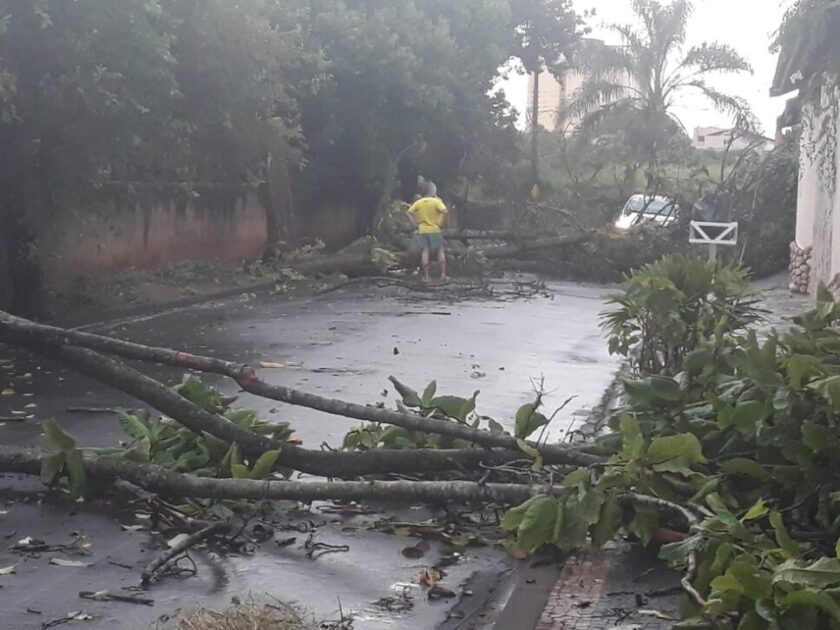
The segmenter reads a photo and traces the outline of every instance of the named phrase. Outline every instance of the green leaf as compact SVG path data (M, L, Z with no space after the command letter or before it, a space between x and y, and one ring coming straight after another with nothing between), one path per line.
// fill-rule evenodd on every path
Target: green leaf
M250 478L257 480L267 479L272 472L277 461L281 453L281 449L265 452L255 463L250 474Z
M64 467L66 460L66 453L60 452L44 457L42 461L40 474L41 480L45 485L50 485L54 483Z
M659 529L659 513L653 510L642 508L637 508L635 515L629 526L629 530L638 537L644 546L650 545L649 544Z
M817 592L805 590L791 592L779 601L779 606L783 608L790 608L796 606L802 606L819 609L831 616L836 621L840 621L840 607L831 596L823 592Z
M809 565L803 566L798 560L788 560L776 569L773 579L774 584L784 583L819 589L823 589L840 584L840 559L824 557Z
M537 449L531 446L521 439L517 439L517 444L522 451L534 460L532 468L535 472L540 472L543 467L543 458Z
M243 464L233 464L231 467L232 478L237 479L250 479L250 472L247 466Z
M823 368L823 363L818 357L811 355L794 354L788 358L785 362L790 387L796 391L801 391L804 385L811 376L821 372Z
M491 433L496 433L498 434L505 433L505 429L500 423L490 417L488 420L488 428Z
M662 403L674 403L683 400L683 393L676 381L664 376L652 376L647 378L628 379L624 381L624 390L631 402L646 407L658 406Z
M140 440L144 438L149 438L150 436L149 430L146 426L137 416L129 414L122 409L118 409L117 412L118 421L123 430L131 437L136 440Z
M148 438L143 438L134 444L129 450L124 453L124 458L130 461L147 464L151 462L151 444Z
M443 396L434 398L428 407L437 408L447 416L456 419L463 423L469 415L475 409L476 399L478 392L472 398L466 399L461 397L449 396Z
M734 458L721 463L721 471L729 475L742 475L750 477L760 481L769 481L772 477L769 471L753 460L745 458Z
M678 460L687 467L707 461L702 452L702 446L696 436L692 434L682 434L680 435L656 438L651 444L646 455L647 461L653 464L662 463L671 460Z
M592 473L588 468L579 468L569 473L563 478L562 485L567 488L579 488L584 491L589 487Z
M557 515L557 501L550 497L541 497L530 506L524 516L519 526L517 542L518 547L529 552L538 548L550 540L553 534L555 522Z
M548 422L547 418L537 412L537 406L533 403L529 403L524 405L517 411L515 419L515 429L514 436L520 439L526 439L531 436L533 432ZM535 416L540 416L535 420ZM541 424L538 420L542 420Z
M600 516L591 531L591 538L593 546L597 548L601 548L608 542L614 539L618 532L622 524L623 514L621 506L614 497L611 496L606 498L601 508Z
M529 499L519 506L509 509L503 518L501 525L506 531L516 531L519 527L525 515L531 506L543 497L537 496Z
M88 489L86 473L84 467L82 453L77 449L66 451L66 469L69 476L71 497L76 500L84 498L88 495Z
M803 553L799 546L790 536L785 527L783 519L779 512L773 511L770 515L770 523L774 530L776 539L786 558L792 559L800 556Z
M719 426L724 429L733 427L742 432L749 435L754 434L756 430L756 426L766 418L767 414L766 406L756 401L739 402L735 407L726 407L722 409L718 418Z
M626 415L621 418L620 425L620 430L623 436L622 457L628 461L636 461L640 459L644 456L645 444L638 421L632 416Z
M838 441L834 434L828 427L810 422L802 422L801 430L803 438L802 443L813 451L817 453L825 451L837 447Z
M52 418L42 423L43 432L50 444L62 451L73 451L76 447L76 442L72 437L62 430L60 426Z
M665 561L672 566L677 566L685 564L690 553L699 549L703 543L703 537L696 534L680 542L663 545L659 553L659 558Z
M840 412L840 374L829 378L813 382L809 387L814 389L830 403L831 407L834 412Z
M766 505L762 499L759 499L747 512L743 518L744 521L750 521L755 520L764 516L768 514L770 510Z
M421 401L423 407L430 407L431 403L434 398L437 388L437 384L434 379L425 389L423 393Z

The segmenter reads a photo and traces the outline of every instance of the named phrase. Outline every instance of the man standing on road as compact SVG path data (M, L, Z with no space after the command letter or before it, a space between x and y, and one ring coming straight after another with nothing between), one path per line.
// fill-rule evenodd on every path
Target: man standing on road
M447 207L436 194L436 187L430 183L426 192L426 196L419 199L409 208L408 215L411 222L417 229L416 239L418 246L421 250L421 265L424 282L429 282L430 253L435 251L441 268L441 282L449 280L446 274L446 256L442 228L445 223L448 211Z

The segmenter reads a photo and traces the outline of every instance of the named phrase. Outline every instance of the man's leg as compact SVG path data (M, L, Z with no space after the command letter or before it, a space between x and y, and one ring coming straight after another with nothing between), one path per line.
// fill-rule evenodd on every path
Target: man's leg
M437 256L441 271L441 281L448 281L449 279L446 272L447 262L445 248L442 244L438 250Z
M423 281L428 282L429 280L429 275L430 253L429 247L424 246L421 253L421 268L423 276Z

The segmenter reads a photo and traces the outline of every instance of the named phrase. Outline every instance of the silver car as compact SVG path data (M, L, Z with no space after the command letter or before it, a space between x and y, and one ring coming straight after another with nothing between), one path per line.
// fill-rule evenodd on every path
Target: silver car
M615 224L616 229L625 231L633 227L645 224L655 224L665 226L675 222L678 217L679 207L674 200L664 196L653 196L641 194L635 194L628 200Z

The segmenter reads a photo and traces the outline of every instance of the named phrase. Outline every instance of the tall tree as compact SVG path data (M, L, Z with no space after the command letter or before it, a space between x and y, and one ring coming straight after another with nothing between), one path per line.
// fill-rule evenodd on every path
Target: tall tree
M547 69L560 79L567 62L572 56L573 49L579 40L580 33L579 29L580 21L573 9L571 0L510 0L514 38L512 50L512 56L519 60L525 70L532 78L532 89L530 106L531 128L531 185L536 186L539 181L539 165L538 160L540 74Z
M633 0L632 6L636 17L636 24L610 26L622 39L622 46L614 47L591 42L582 48L575 64L585 73L587 78L568 109L568 116L581 118L580 128L595 132L603 122L618 113L630 121L632 132L625 137L640 161L646 163L648 187L656 187L659 154L684 128L674 110L679 99L689 93L699 94L711 102L718 110L757 125L748 105L742 98L718 91L707 80L712 74L751 72L751 65L735 49L727 45L713 42L692 46L686 46L686 28L693 11L693 3L689 0L674 0L667 4L654 0Z

